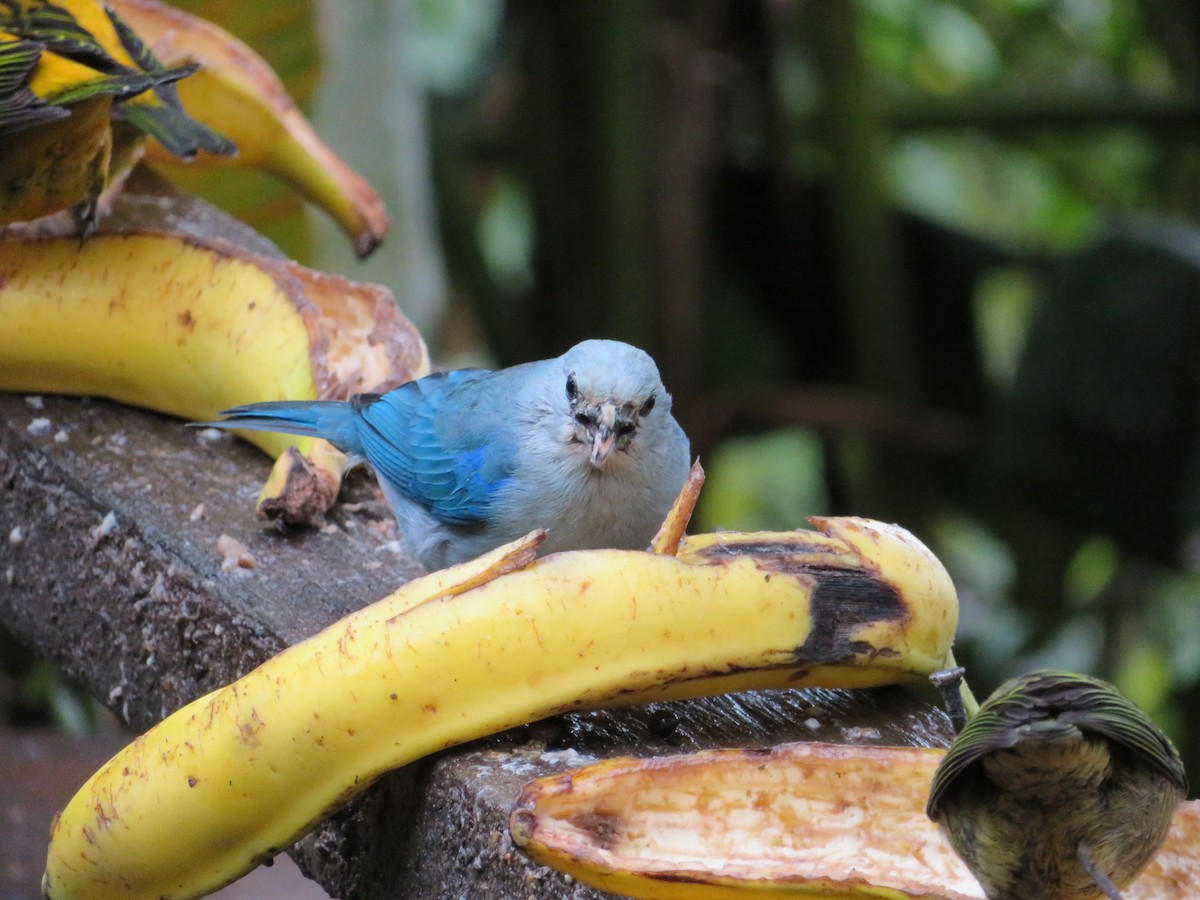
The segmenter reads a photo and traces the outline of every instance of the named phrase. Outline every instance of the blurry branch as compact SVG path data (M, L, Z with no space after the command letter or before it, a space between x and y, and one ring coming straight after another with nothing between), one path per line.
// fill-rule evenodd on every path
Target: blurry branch
M654 195L653 212L656 285L659 302L656 325L660 333L659 367L669 376L673 391L683 405L689 405L702 384L701 348L704 344L704 326L700 303L703 296L706 237L712 230L709 185L718 162L720 143L718 108L721 86L719 77L713 70L717 55L712 48L724 24L725 6L718 1L681 6L678 17L662 17L656 24L650 49L655 115L650 125L653 138Z
M879 109L879 115L885 130L900 131L979 129L1000 134L1020 133L1048 129L1073 129L1091 127L1134 126L1162 135L1187 134L1200 130L1200 99L1186 95L1162 96L1119 94L1080 94L1032 97L991 95L892 103ZM493 139L467 142L467 155L473 160L492 165L510 165L519 154L515 142ZM820 134L826 120L822 116L793 114L788 119L789 133L795 137Z
M820 0L809 5L807 23L824 87L821 129L829 154L829 180L836 273L848 314L847 328L854 334L852 363L857 384L899 402L915 401L921 381L911 330L911 318L900 274L889 197L883 181L888 138L875 84L857 41L856 5L838 0Z
M617 337L652 349L655 302L648 240L651 222L645 40L651 5L613 0L573 3L542 0L513 0L509 11L522 38L519 131L521 167L530 186L537 240L533 289L521 321L543 353L557 353L581 337Z
M649 180L648 111L646 104L646 56L644 43L650 14L649 4L617 2L611 4L598 33L602 77L597 87L599 114L608 127L601 130L601 173L608 189L600 193L600 233L608 238L600 266L610 274L609 297L612 334L644 346L653 346L655 304L649 276L650 270L648 231L650 223Z
M794 426L806 426L823 433L853 432L874 440L942 454L967 452L977 441L977 432L963 416L922 406L912 407L899 405L870 392L839 388L822 389L809 387L760 391L745 391L711 394L698 399L697 408L702 411L696 422L694 441L706 447L705 435L725 436L741 431Z
M467 195L467 187L471 179L469 151L464 151L464 143L435 107L430 116L432 174L438 206L438 223L449 268L462 283L464 289L461 294L469 304L487 344L500 360L529 360L538 356L528 329L514 326L519 320L519 299L512 296L500 286L492 275L479 242L477 217L473 213Z
M944 100L924 100L895 105L880 112L887 127L898 131L977 128L1002 134L1051 129L1131 125L1165 135L1188 133L1200 130L1200 99L1188 96L1163 96L1100 94L1063 94L1059 96L973 96ZM790 124L798 133L813 133L820 123L815 117L795 117Z

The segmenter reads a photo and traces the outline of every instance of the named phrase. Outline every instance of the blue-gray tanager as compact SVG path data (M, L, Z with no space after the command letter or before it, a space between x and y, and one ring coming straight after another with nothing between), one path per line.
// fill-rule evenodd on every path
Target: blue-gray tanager
M406 544L428 570L467 560L539 527L547 529L546 551L600 548L643 549L648 545L686 479L689 467L689 441L671 414L671 401L653 361L644 351L617 341L587 340L559 357L498 370L466 369L430 375L382 394L359 394L347 401L265 402L228 409L216 427L280 432L324 438L358 462L370 463L397 518Z

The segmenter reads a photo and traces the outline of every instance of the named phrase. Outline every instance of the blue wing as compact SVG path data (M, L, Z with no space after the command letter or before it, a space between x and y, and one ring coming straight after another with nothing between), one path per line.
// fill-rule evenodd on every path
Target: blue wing
M516 445L509 418L513 396L506 386L508 373L466 369L432 375L404 385L383 395L364 395L354 398L364 455L379 477L386 479L410 499L428 509L439 521L452 525L468 525L486 522L493 498L512 475Z

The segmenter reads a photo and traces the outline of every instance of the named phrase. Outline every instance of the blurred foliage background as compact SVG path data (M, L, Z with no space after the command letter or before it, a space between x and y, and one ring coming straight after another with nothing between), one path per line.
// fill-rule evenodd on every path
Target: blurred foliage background
M793 528L813 513L856 514L901 522L929 543L952 570L962 601L960 656L981 696L1009 675L1047 664L1111 678L1175 736L1193 773L1199 772L1200 634L1200 10L1187 0L392 0L231 3L221 0L176 3L226 26L268 57L329 142L384 193L395 221L389 240L365 265L354 261L340 234L280 188L238 173L189 186L249 221L306 264L388 284L445 364L506 364L556 354L583 336L623 338L653 352L709 476L697 528Z

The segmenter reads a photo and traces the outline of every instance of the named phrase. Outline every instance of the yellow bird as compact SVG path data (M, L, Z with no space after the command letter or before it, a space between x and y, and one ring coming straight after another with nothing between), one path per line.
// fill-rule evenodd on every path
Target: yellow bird
M188 159L201 150L222 155L235 153L234 144L184 113L173 83L195 71L195 65L165 68L143 42L100 0L0 0L0 139L0 224L27 220L76 206L85 234L95 227L96 203L106 184L137 158L136 150L148 134L176 154ZM133 127L119 127L114 139L114 120Z

